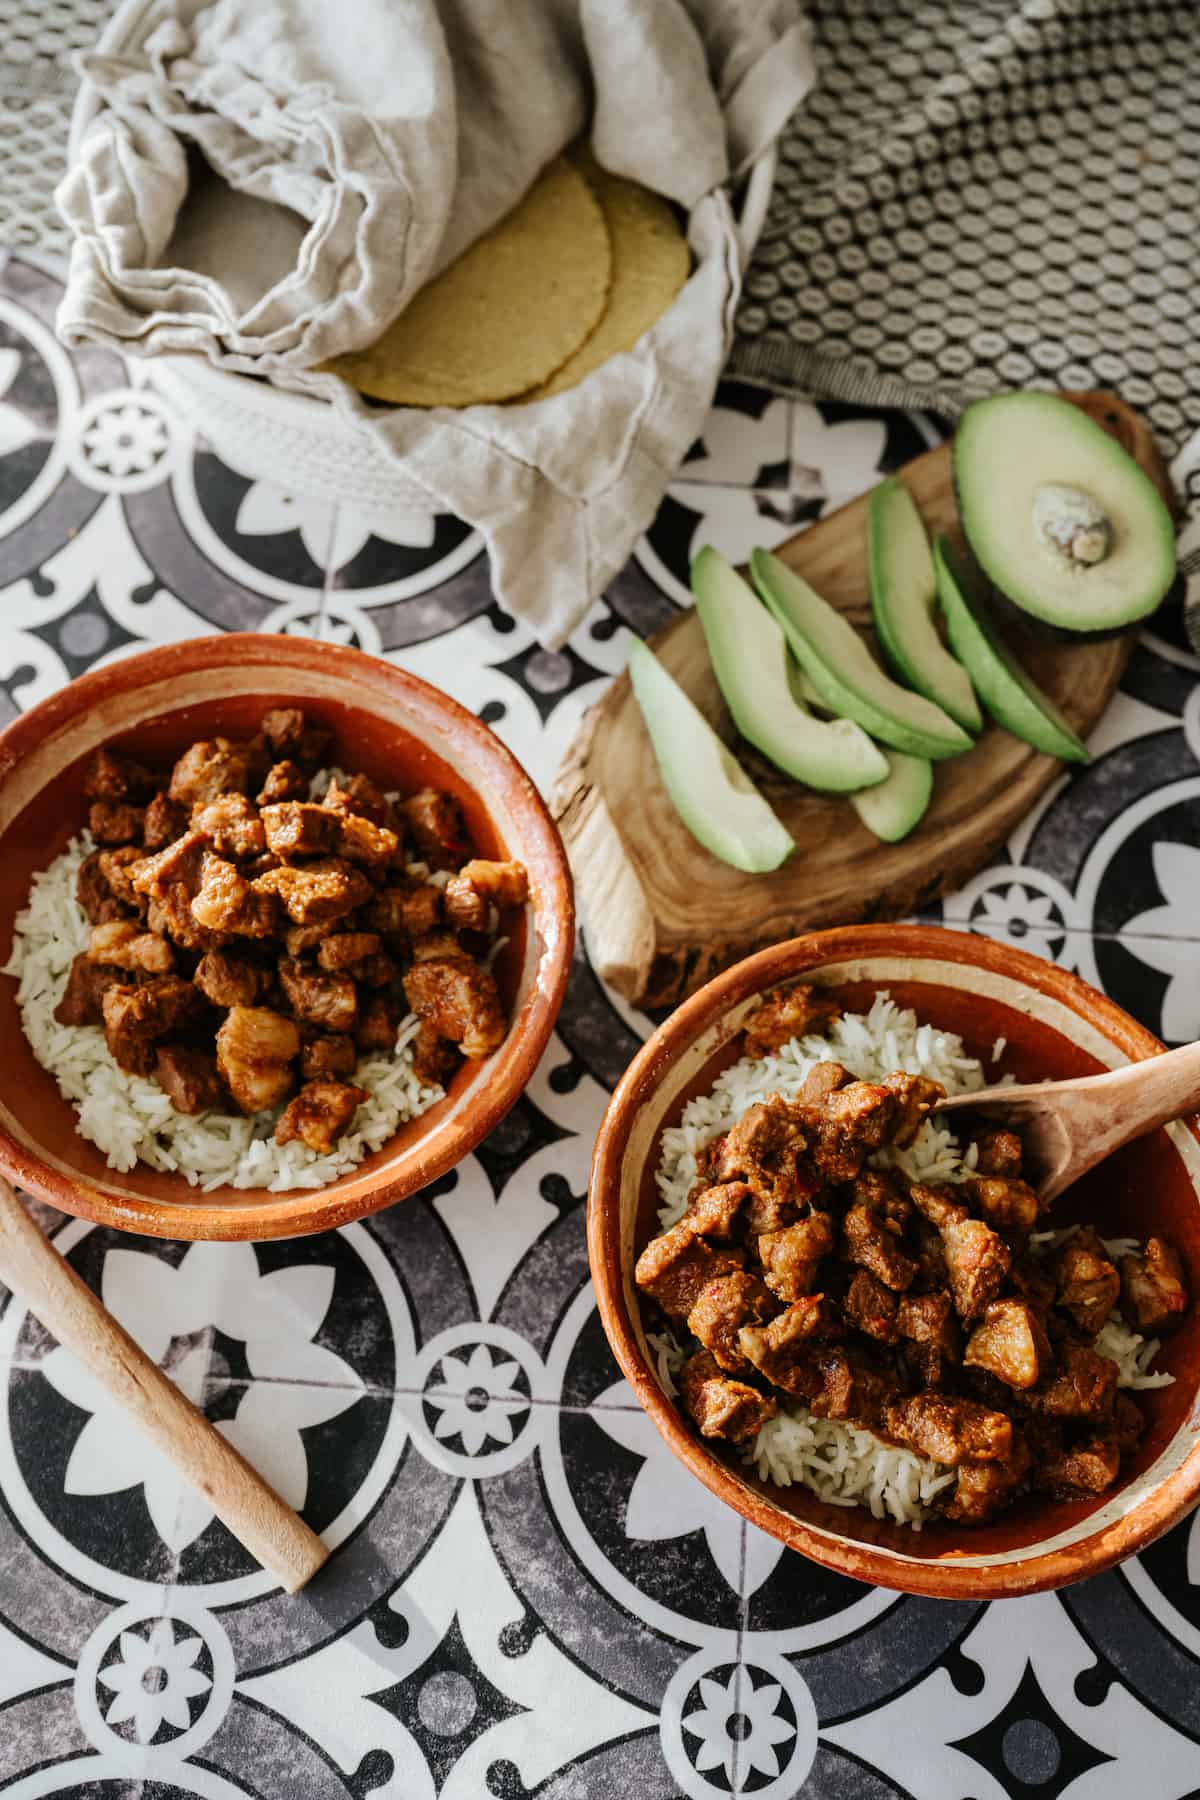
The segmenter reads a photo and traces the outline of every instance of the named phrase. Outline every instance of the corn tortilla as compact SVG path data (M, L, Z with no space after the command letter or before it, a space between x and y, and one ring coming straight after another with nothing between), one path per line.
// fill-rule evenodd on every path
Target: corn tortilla
M576 158L600 201L612 245L612 280L606 307L591 333L554 373L519 399L532 402L572 387L613 355L630 349L672 304L690 273L690 256L685 236L670 205L663 197L631 181L605 171L588 153L576 152Z
M420 292L372 346L334 358L326 367L366 395L398 405L459 407L508 399L545 380L583 344L604 311L611 279L612 255L602 207L582 173L563 157L546 167L516 208Z

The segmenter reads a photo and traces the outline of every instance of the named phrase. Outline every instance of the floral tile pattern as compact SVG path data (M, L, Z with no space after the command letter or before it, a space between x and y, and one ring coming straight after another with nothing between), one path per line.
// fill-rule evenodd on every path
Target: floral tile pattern
M601 1800L633 1793L655 1800L1032 1797L1185 1796L1200 1789L1200 1536L1188 1520L1129 1566L1057 1596L987 1607L931 1603L874 1590L811 1566L720 1507L668 1454L611 1361L589 1287L583 1215L590 1150L607 1094L651 1023L598 983L581 943L559 1028L524 1097L476 1154L403 1208L326 1236L280 1244L211 1246L129 1239L38 1209L39 1222L124 1325L337 1551L303 1595L283 1596L13 1297L0 1308L0 1792L25 1800L233 1800L265 1794L351 1800ZM933 418L781 400L729 383L631 561L561 652L547 653L495 606L479 541L454 518L365 515L231 470L164 405L140 368L98 351L70 358L53 339L54 266L12 255L0 269L0 722L99 662L177 637L236 628L308 633L363 646L445 686L490 723L545 785L584 712L642 635L686 605L689 555L710 533L734 554L785 538L939 438ZM1200 1035L1200 665L1168 618L1145 634L1083 771L1063 775L991 865L933 911L947 923L1015 942L1095 981L1169 1041Z

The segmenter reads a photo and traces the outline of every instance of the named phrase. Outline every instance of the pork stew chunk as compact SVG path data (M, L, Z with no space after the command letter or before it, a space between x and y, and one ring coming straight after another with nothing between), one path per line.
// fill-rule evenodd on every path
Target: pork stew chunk
M1040 1203L1022 1176L1020 1138L1008 1129L980 1129L971 1173L962 1181L937 1184L908 1179L890 1153L909 1149L944 1090L924 1076L897 1072L880 1081L856 1081L836 1062L816 1063L793 1100L769 1093L696 1153L697 1178L682 1218L645 1244L634 1275L644 1297L694 1351L680 1373L681 1404L704 1436L746 1445L782 1406L860 1426L955 1472L934 1503L956 1525L982 1525L1033 1491L1071 1500L1106 1492L1142 1436L1144 1417L1136 1399L1117 1390L1118 1367L1093 1344L1119 1300L1128 1323L1149 1334L1178 1325L1192 1303L1181 1257L1159 1238L1116 1265L1093 1229L1081 1227L1052 1250L1038 1236ZM774 993L748 1017L743 1049L755 1059L777 1054L792 1039L825 1030L840 1010L836 994L800 984ZM424 969L437 967L437 955L409 970L405 985L414 1008ZM443 925L465 904L451 897L452 880Z

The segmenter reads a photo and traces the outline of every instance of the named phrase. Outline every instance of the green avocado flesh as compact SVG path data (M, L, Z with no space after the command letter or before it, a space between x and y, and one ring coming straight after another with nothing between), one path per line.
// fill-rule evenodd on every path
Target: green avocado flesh
M861 821L877 838L889 843L899 842L913 830L927 810L933 791L933 770L929 759L892 751L888 758L890 769L888 777L882 784L852 796L851 801Z
M1175 531L1167 508L1151 480L1116 442L1078 407L1051 394L1023 391L974 402L961 414L953 444L954 477L962 526L972 552L991 583L1016 606L1048 624L1068 630L1092 632L1127 627L1155 610L1170 587L1176 568ZM1108 549L1092 547L1085 562L1055 544L1055 505L1060 531L1070 528L1073 507L1088 509L1102 521Z
M1015 736L1043 752L1073 762L1088 763L1090 755L1057 706L1036 685L993 629L978 595L970 591L969 571L946 539L940 536L933 546L939 596L954 652L968 669L984 705L995 720Z
M971 748L972 738L935 703L891 681L875 661L865 640L853 626L779 559L760 549L753 552L751 566L755 583L766 604L781 625L793 654L824 703L837 715L854 720L873 737L908 754L940 760Z
M935 625L936 583L927 534L913 497L900 479L890 477L873 490L868 506L868 563L870 592L875 628L886 657L903 681L939 706L966 730L977 734L984 725L968 674L946 649Z
M750 874L776 869L795 849L794 840L691 700L644 643L635 640L630 649L629 672L634 693L647 726L663 782L683 823L696 839L718 859Z
M738 731L777 766L807 786L830 792L851 792L883 781L889 772L884 754L857 724L843 718L827 722L814 718L796 691L790 675L791 659L781 626L722 554L706 546L692 562L691 585L714 671Z

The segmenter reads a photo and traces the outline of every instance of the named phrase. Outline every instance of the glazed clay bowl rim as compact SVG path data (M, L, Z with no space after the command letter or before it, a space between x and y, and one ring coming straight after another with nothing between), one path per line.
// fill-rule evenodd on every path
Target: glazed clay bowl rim
M622 1250L621 1199L626 1152L640 1114L684 1056L700 1067L733 1035L723 1024L729 1014L785 980L843 965L835 980L853 980L852 965L891 960L906 965L906 976L876 977L863 968L857 979L938 982L930 963L994 975L1059 1005L1106 1042L1116 1062L1140 1060L1165 1049L1157 1038L1089 984L1048 961L988 938L935 926L865 925L813 932L763 950L715 978L682 1004L645 1042L612 1094L595 1146L589 1188L587 1227L589 1261L602 1324L621 1371L670 1450L708 1490L749 1521L815 1562L862 1583L940 1598L987 1600L1038 1593L1103 1572L1139 1551L1186 1515L1200 1497L1200 1431L1193 1394L1191 1414L1171 1440L1189 1431L1192 1446L1132 1504L1091 1533L1081 1526L1072 1542L1038 1541L992 1562L957 1555L922 1559L822 1529L771 1504L768 1494L739 1476L704 1445L660 1385L637 1330L638 1301ZM640 1184L650 1155L656 1156L663 1115L656 1111L653 1129L642 1126L631 1183ZM1193 1156L1183 1172L1197 1190L1199 1125L1194 1117L1166 1129L1186 1132Z
M81 716L107 712L122 695L158 686L171 696L164 705L114 726L110 736L219 697L220 690L191 693L189 679L212 684L221 672L237 668L257 691L283 697L297 683L296 704L326 699L380 719L447 759L457 745L490 775L490 790L523 840L510 848L537 857L541 874L528 911L521 1000L506 1039L451 1117L435 1121L436 1149L427 1154L418 1130L393 1164L363 1174L361 1166L324 1189L250 1190L255 1199L221 1201L178 1178L178 1195L166 1200L143 1195L109 1193L48 1163L0 1122L0 1170L24 1190L79 1218L138 1234L183 1240L266 1240L330 1230L404 1200L456 1166L500 1121L528 1084L548 1042L567 987L574 945L573 885L564 847L545 802L520 762L482 720L430 682L360 650L315 639L252 632L214 634L162 645L89 671L21 714L0 733L0 792L19 779L22 761L68 731ZM381 710L389 699L408 718L402 727ZM492 814L477 786L462 776L491 820ZM347 1196L341 1185L358 1180L361 1191ZM30 801L24 795L14 807L14 818ZM323 693L326 679L342 691Z

